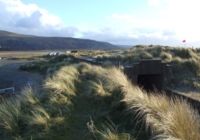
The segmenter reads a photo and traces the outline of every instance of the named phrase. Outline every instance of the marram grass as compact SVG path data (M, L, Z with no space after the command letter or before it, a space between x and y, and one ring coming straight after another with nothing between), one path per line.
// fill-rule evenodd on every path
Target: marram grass
M120 128L107 125L100 127L104 124L102 120L106 117L113 118L111 111L115 110L115 106L123 102L127 106L120 112L122 113L126 112L134 117L121 118L121 122L138 121L134 123L145 123L146 129L150 129L153 134L149 137L153 139L178 140L200 140L200 118L198 113L189 105L185 101L178 99L171 100L163 95L153 93L151 94L147 93L131 83L123 73L122 71L116 68L105 68L94 66L87 64L77 64L63 67L52 75L48 77L44 84L44 88L38 93L34 91L30 88L26 88L19 97L3 100L0 105L0 139L59 139L63 140L72 139L78 140L82 139L109 140L134 140L138 138L134 126L125 127L121 124L115 124ZM94 118L94 123L90 123L91 117Z

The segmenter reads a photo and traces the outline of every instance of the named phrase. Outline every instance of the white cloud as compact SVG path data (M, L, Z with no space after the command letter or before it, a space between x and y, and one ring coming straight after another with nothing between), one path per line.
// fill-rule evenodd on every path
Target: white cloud
M48 35L52 36L56 35L61 36L73 36L74 34L75 29L71 27L66 27L60 18L52 14L51 14L46 10L41 8L35 4L25 4L20 0L0 0L0 16L2 20L1 20L0 24L0 28L18 32L39 35Z
M161 0L148 0L148 4L151 6L155 7L160 5L161 3L160 4Z
M177 45L181 45L181 40L186 39L189 44L194 45L200 45L200 18L199 20L200 7L199 9L200 1L198 0L148 0L147 6L148 4L149 8L145 10L145 15L141 10L141 14L137 15L133 12L132 14L128 13L123 13L113 14L108 22L109 27L113 34L121 36L120 34L130 39L135 40L140 40L145 41L140 43L146 43L145 40L148 42L152 41L152 44L162 43L169 44L173 43Z
M198 19L200 11L199 4L200 6L200 1L198 0L157 0L155 1L159 1L161 9L160 7L157 12L159 12L159 18L157 18L155 25L160 28L163 29L173 30L176 34L176 38L181 39L186 38L192 42L199 41L200 31L199 24L200 26L200 20ZM151 1L153 0L148 0Z
M180 44L182 39L187 39L188 42L195 43L199 41L200 31L199 24L200 26L200 20L198 19L200 11L199 4L200 6L200 0L146 0L146 9L140 13L135 13L133 8L133 12L125 13L116 13L112 15L108 15L105 19L101 19L102 23L98 24L94 23L85 23L85 21L80 21L79 25L71 27L66 26L61 19L57 16L50 13L45 9L42 8L35 4L26 4L19 0L0 0L0 15L1 19L0 26L1 29L6 30L18 32L27 34L31 34L49 36L65 36L86 38L98 40L102 41L106 41L117 44L148 44L146 43L155 44Z

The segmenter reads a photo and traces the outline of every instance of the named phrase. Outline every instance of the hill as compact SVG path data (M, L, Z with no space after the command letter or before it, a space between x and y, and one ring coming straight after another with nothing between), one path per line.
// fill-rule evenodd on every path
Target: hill
M35 50L49 50L68 49L110 49L117 48L117 46L110 44L111 43L97 41L86 39L81 39L66 37L45 37L26 35L20 34L4 31L0 31L0 50L8 51Z

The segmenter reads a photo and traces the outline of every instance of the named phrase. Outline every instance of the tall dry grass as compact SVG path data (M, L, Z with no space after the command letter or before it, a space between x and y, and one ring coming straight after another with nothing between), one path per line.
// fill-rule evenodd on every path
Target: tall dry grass
M145 122L147 128L151 129L153 133L153 138L158 139L174 139L189 140L187 139L195 140L200 139L200 120L199 115L196 110L195 110L185 101L178 99L170 99L164 95L156 93L147 93L136 86L133 86L124 74L118 69L114 68L110 68L105 72L101 73L101 79L104 79L103 85L101 82L94 86L98 89L97 91L105 95L105 89L109 89L112 90L116 89L120 89L123 98L122 102L125 102L128 107L127 110L130 113L137 114L135 119L142 120ZM111 131L102 132L108 137L109 137L107 132ZM116 98L112 98L119 102Z
M143 118L147 125L148 126L152 129L154 134L157 138L162 137L178 139L185 140L192 139L190 140L195 140L200 138L200 123L199 114L184 101L178 100L180 99L171 100L171 101L164 96L147 96L147 95L142 98L138 98L138 102L134 99L130 99L126 100L127 104L129 108L129 111L136 111L139 113L137 114L139 118Z
M165 96L164 95L160 95L153 93L151 95L142 90L137 87L133 87L123 74L118 71L115 68L112 73L112 78L116 80L112 81L120 85L125 97L123 101L127 104L129 113L133 112L133 114L137 113L137 117L140 121L141 117L146 124L147 128L148 126L153 132L153 134L155 138L162 138L171 139L192 140L196 140L200 139L200 119L199 115L189 104L182 100L178 99L171 100Z
M121 133L117 130L116 126L111 123L109 123L103 124L102 128L100 129L96 127L93 121L91 121L87 123L87 126L89 130L93 136L95 140L134 140L136 139L132 138L130 134L126 133Z
M119 123L120 129L112 125L103 125L103 127L99 127L103 123L102 119L106 117L113 117L111 111L122 102L125 103L126 107L124 111L133 117L128 116L121 121L125 122L138 121L133 123L145 123L146 128L152 130L152 139L196 140L200 140L200 118L198 113L189 105L185 101L178 99L172 100L163 95L147 93L135 85L133 85L123 73L122 71L116 68L105 68L84 64L77 64L63 67L47 79L45 83L45 89L40 92L42 93L36 93L30 88L26 88L20 96L13 100L5 100L0 105L0 138L9 139L51 139L51 137L62 139L69 138L66 133L72 128L77 133L72 135L79 135L78 132L84 131L86 133L89 131L85 129L86 122L90 116L94 117L95 122L93 123L88 123L88 128L92 135L91 139L93 138L99 140L132 140L134 135L130 132L135 128L125 127ZM70 109L72 102L77 104L73 109L80 109L78 111ZM79 124L80 122L80 126L74 126L74 123ZM74 120L73 115L78 119ZM93 124L95 123L99 124L96 126Z
M71 66L67 67L64 67L62 68L56 73L51 77L48 78L45 83L45 87L48 89L54 90L54 92L59 93L65 93L69 95L75 95L76 89L74 82L78 80L78 74L79 74L77 69L75 67Z
M0 126L2 129L1 131L7 135L13 135L14 137L18 137L20 128L19 125L19 121L21 117L21 113L20 106L19 102L13 100L9 100L9 101L4 100L1 104L0 107Z

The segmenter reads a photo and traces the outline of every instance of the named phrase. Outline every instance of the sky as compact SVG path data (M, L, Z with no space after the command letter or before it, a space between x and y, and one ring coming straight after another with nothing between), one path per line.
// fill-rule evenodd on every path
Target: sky
M5 30L19 33L43 36L54 36L69 37L93 39L96 40L109 42L115 44L125 45L148 44L154 44L180 46L182 45L191 46L200 46L200 21L199 17L200 11L200 0L0 0L0 15L1 19L0 24L0 30ZM185 43L181 42L186 39Z

